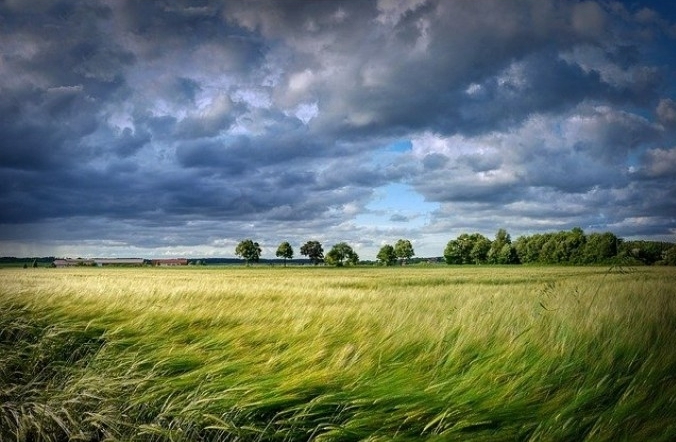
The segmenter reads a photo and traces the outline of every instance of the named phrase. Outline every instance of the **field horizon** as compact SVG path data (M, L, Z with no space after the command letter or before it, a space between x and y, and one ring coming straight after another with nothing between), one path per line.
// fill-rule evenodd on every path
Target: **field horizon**
M676 435L676 288L674 267L574 267L446 266L394 267L243 267L0 269L0 408L0 440L105 440L180 441L289 440L673 440Z

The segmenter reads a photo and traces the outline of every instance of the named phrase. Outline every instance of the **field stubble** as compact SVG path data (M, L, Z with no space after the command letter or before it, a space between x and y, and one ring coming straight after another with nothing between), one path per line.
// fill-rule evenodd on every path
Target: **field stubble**
M648 268L476 267L407 268L383 269L272 268L108 269L9 269L0 271L0 420L0 440L409 440L428 438L451 440L673 440L676 435L676 290L674 268Z

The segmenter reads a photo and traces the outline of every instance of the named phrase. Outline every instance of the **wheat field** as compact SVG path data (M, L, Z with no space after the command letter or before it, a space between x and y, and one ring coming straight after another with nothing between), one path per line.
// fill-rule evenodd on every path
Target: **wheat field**
M245 267L141 268L0 269L0 441L132 441L463 440L675 440L676 434L676 272L675 268L529 267L407 267L393 268Z

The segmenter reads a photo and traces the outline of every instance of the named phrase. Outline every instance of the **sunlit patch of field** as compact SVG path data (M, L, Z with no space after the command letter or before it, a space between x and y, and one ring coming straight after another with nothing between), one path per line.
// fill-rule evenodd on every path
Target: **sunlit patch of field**
M407 440L437 436L445 440L671 440L676 436L676 272L674 268L444 267L362 268L0 269L0 440Z

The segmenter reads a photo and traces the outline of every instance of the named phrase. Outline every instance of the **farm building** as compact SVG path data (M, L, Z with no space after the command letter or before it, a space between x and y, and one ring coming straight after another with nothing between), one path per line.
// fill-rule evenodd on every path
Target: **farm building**
M75 259L69 258L65 258L63 259L56 259L52 262L54 267L58 267L85 266L92 266L97 264L91 259L85 259L79 258Z
M188 265L188 260L184 258L175 258L171 259L152 259L150 262L152 266L177 266Z
M96 266L141 266L144 264L145 260L141 258L95 258L94 261Z
M78 258L74 259L70 258L64 258L62 259L56 259L52 262L54 267L88 266L142 266L145 261L141 258L100 258L88 259Z

